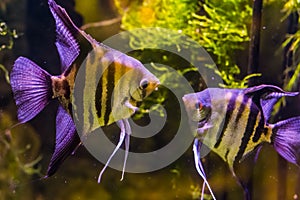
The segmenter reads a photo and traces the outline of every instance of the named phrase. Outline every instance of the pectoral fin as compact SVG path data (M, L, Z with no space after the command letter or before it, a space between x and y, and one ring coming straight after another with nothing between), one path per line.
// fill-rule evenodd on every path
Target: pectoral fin
M135 112L138 111L138 107L135 106L131 104L129 100L125 100L127 101L124 101L124 105Z

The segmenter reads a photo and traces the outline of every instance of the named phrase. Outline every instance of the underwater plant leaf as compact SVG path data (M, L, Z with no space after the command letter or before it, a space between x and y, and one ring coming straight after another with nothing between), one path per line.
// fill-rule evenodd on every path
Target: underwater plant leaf
M2 64L0 64L0 68L3 72L4 71L6 82L10 84L9 72L8 71Z

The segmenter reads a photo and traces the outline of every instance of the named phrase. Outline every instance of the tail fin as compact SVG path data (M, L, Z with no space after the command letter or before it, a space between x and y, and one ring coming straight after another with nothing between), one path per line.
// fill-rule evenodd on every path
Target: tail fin
M11 80L11 84L14 97L18 110L18 118L20 122L26 122L30 120L38 114L48 103L52 96L51 77L48 73L33 62L28 59L23 57L19 57L15 62L10 76Z
M273 138L274 147L279 154L288 161L297 165L300 166L300 116L292 118L282 121L281 121L275 124L273 130L274 137Z

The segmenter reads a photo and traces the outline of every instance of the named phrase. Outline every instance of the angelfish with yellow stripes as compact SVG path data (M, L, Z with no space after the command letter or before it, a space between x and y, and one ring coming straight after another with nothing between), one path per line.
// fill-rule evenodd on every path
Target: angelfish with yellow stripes
M226 162L227 162L232 173L235 177L234 164L242 160L246 156L258 148L264 143L268 143L272 144L277 152L288 161L300 166L300 117L294 117L272 124L268 123L271 113L273 107L280 97L287 96L297 96L298 92L286 92L275 86L269 85L261 85L245 89L232 89L208 88L201 92L188 94L183 97L183 99L192 128L196 138L194 144L194 151L196 167L200 175L205 179L205 175L200 158L201 156L201 145L203 144L222 158Z
M83 120L84 126L81 135L86 136L88 133L101 126L105 126L116 122L121 130L119 143L113 152L99 176L98 182L100 182L101 176L112 157L125 140L125 157L122 176L123 178L129 147L129 140L131 131L128 119L137 109L136 104L141 101L157 88L159 84L159 80L142 65L139 61L116 50L110 48L96 41L90 36L75 26L64 9L56 4L53 0L49 0L48 3L56 24L56 46L60 57L61 63L62 74L58 76L53 76L28 59L20 56L15 62L11 74L11 84L18 111L18 117L20 122L24 123L35 117L51 100L58 99L60 103L56 118L56 138L55 149L53 154L45 177L53 175L61 164L76 148L80 143L80 139L75 127L74 119ZM80 70L84 70L85 78L83 82L75 82L76 77L80 74ZM82 97L74 95L74 87L78 87L83 89ZM76 116L73 115L73 110L77 109L77 113L82 113ZM83 110L79 110L81 106ZM84 46L89 48L82 48Z

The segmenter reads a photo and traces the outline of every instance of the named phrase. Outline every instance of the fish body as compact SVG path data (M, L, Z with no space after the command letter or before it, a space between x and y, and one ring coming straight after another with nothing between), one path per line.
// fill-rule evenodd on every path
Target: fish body
M20 122L27 122L37 115L52 100L58 98L60 104L56 118L56 139L55 150L49 165L46 177L51 176L57 169L66 157L70 155L80 143L80 139L76 132L74 119L83 120L84 126L81 135L85 136L93 130L101 126L106 126L115 122L121 127L121 134L118 148L125 139L126 153L128 153L129 143L129 136L131 132L128 119L137 109L136 104L141 101L159 86L159 80L151 73L137 60L118 51L99 43L83 31L76 27L64 9L57 5L54 0L49 0L48 3L56 24L56 46L60 57L62 74L58 76L51 75L27 58L19 57L15 62L11 74L11 84L18 111L18 117ZM76 87L82 95L78 97L74 93ZM76 82L77 74L83 76L82 80ZM80 45L89 46L87 50ZM72 116L74 111L79 114ZM125 155L124 167L127 158ZM105 169L111 158L106 163Z
M78 99L71 100L73 95L72 92L75 86L74 82L77 71L71 72L66 76L64 78L71 89L71 94L69 99L68 90L59 91L56 93L61 103L70 114L72 114L72 107L67 105L72 105L72 100L78 109L74 113L83 113L83 116L76 116L78 120L82 120L84 126L82 136L94 130L100 126L107 126L119 120L129 118L136 110L137 102L141 101L157 88L159 82L157 78L152 74L137 60L120 52L99 44L95 44L95 46L91 52L87 54L86 58L81 65L82 69L79 69L81 72L80 76L82 79L75 82L84 85L84 87L79 87L79 93L84 94ZM64 91L66 95L61 95ZM77 107L82 107L82 112L81 110ZM60 79L56 81L62 81ZM94 93L90 91L95 91Z
M275 86L269 85L261 85L245 89L232 89L208 88L203 91L196 93L187 94L183 98L187 113L191 123L191 127L196 139L194 150L196 155L201 154L201 145L203 144L218 155L228 164L232 174L236 177L234 169L234 165L246 157L249 153L253 152L264 143L268 143L272 144L279 154L289 161L297 165L300 165L300 117L291 118L271 125L268 121L270 117L273 106L280 97L287 96L294 96L298 94L297 92L286 92ZM197 157L196 165L201 165L201 161ZM198 172L204 174L204 172L198 170Z
M235 160L239 160L255 149L260 144L264 142L271 143L272 128L270 125L266 124L264 118L257 105L253 101L251 97L244 95L243 90L235 89L225 89L211 88L191 96L194 101L200 104L203 102L202 109L206 109L201 116L201 108L195 109L194 108L193 119L199 122L199 119L205 120L205 124L198 123L196 137L200 139L206 146L217 154L232 167ZM210 96L210 100L208 103L207 99L202 96Z

